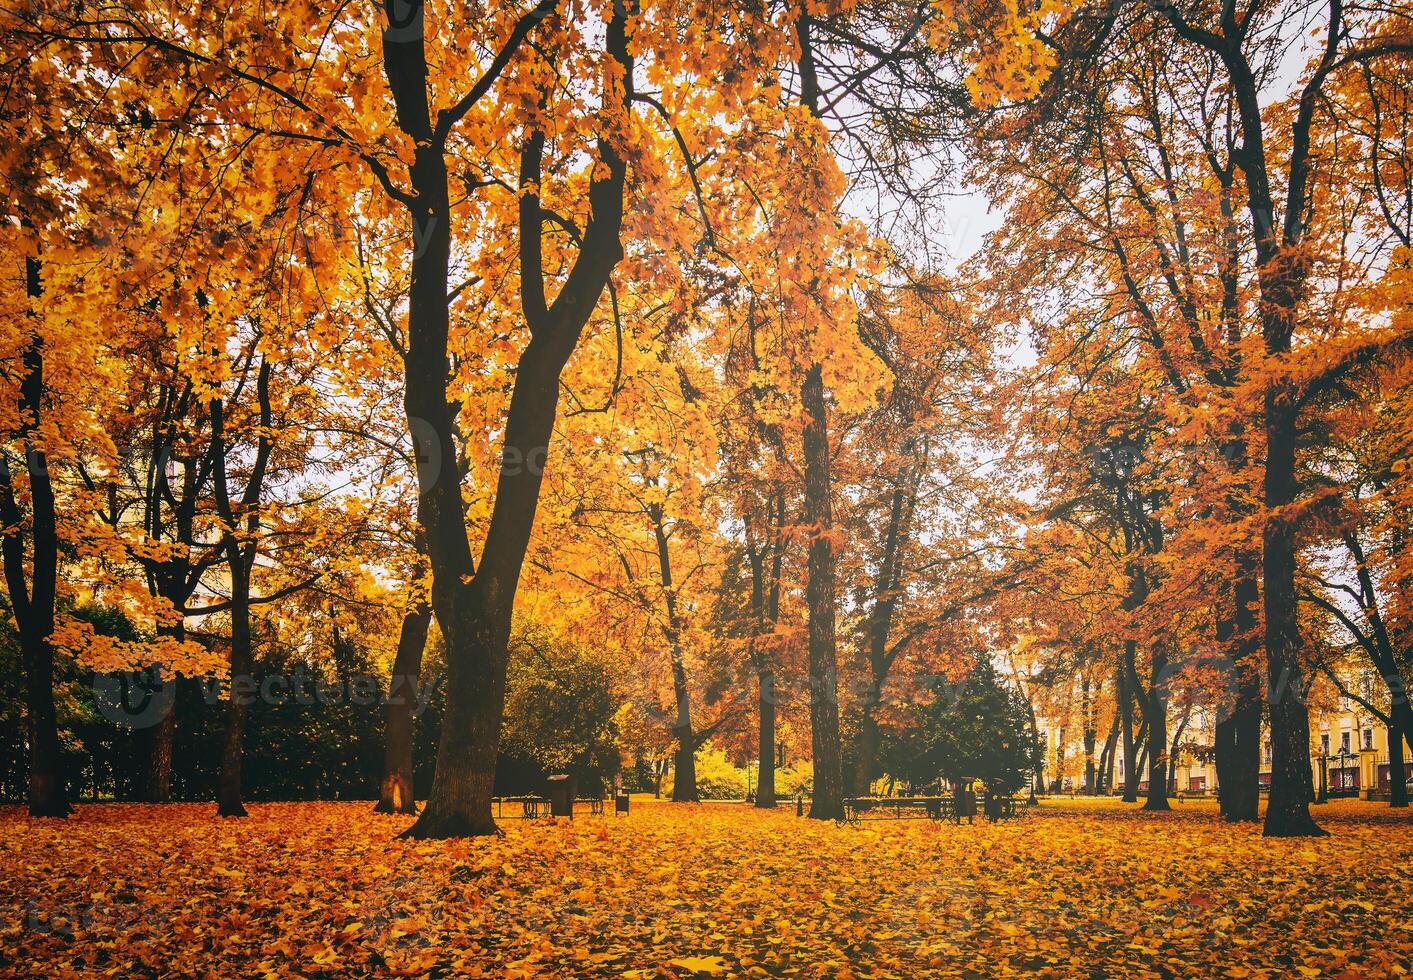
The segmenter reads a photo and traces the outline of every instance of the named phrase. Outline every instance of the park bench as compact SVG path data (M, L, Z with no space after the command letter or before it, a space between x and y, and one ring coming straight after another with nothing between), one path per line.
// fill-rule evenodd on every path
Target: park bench
M844 817L837 823L857 826L865 820L929 819L935 822L950 819L960 823L961 817L957 812L954 799L950 796L941 797L848 798L843 801ZM978 812L994 821L1016 819L1025 812L1016 797L1007 795L993 798L989 809L983 806L978 806Z
M945 797L898 797L888 798L866 797L862 798L848 798L843 801L844 817L838 822L856 825L866 819L900 820L905 819L927 819L939 822L952 814L952 801Z
M546 797L531 795L524 796L496 797L493 801L496 806L496 816L498 820L504 817L504 808L509 804L512 818L531 819L549 815L549 801ZM515 812L518 806L519 812Z
M551 816L551 803L548 797L534 795L524 796L500 797L494 798L497 820L505 817L505 807L509 806L511 819L522 819L529 820ZM603 816L605 800L601 797L575 798L574 805L587 804L591 816Z

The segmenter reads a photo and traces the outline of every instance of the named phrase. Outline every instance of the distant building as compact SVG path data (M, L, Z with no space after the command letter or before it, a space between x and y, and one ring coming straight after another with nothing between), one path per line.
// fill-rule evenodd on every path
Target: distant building
M1342 696L1332 710L1311 712L1312 783L1317 795L1386 799L1393 777L1388 757L1387 727L1358 703ZM1213 749L1215 721L1210 711L1195 711L1178 745L1169 793L1187 795L1214 795L1219 789ZM1038 791L1056 793L1081 792L1084 785L1085 756L1082 737L1076 737L1064 726L1040 720L1038 726L1044 749ZM1122 794L1125 778L1125 761L1120 743L1111 762L1112 781L1105 779L1107 792ZM1263 793L1269 788L1271 776L1271 744L1264 726L1259 780ZM1405 738L1403 780L1413 779L1413 752ZM1146 761L1139 783L1139 793L1146 793L1148 773ZM1102 748L1102 737L1096 747L1095 766Z

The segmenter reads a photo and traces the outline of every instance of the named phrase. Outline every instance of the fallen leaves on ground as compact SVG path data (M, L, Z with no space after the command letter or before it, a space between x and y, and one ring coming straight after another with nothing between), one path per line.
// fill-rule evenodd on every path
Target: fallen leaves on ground
M209 805L83 805L69 822L29 820L15 807L0 811L0 972L17 976L356 976L360 975L901 978L943 976L1382 976L1410 972L1413 830L1407 814L1359 802L1332 803L1318 810L1332 837L1315 840L1265 840L1257 827L1223 825L1210 804L1183 804L1172 814L1149 815L1112 801L1055 801L1012 823L953 826L911 820L844 827L731 805L637 805L629 816L580 817L572 823L504 821L504 838L410 843L393 839L410 818L374 815L366 803L256 804L248 820L218 821Z

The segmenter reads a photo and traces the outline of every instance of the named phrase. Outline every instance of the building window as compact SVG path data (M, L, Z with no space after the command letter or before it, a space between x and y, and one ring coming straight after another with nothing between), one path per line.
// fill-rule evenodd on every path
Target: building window
M1268 739L1264 744L1263 753L1263 761L1268 764L1272 762L1272 748L1271 743Z
M1348 730L1341 733L1341 740L1340 745L1341 753L1346 753L1350 752L1351 738L1351 734Z
M1374 750L1374 734L1372 728L1365 728L1363 732L1363 748L1366 750Z
M1330 753L1330 738L1328 733L1323 733L1320 738L1321 742L1321 754L1327 757Z

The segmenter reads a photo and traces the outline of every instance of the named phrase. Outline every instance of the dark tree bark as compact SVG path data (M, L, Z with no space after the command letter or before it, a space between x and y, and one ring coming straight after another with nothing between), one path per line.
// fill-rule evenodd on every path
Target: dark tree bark
M776 672L765 669L755 676L760 689L760 729L757 738L760 748L760 771L757 775L756 790L756 809L776 809Z
M195 390L188 380L179 391L167 385L161 394L162 409L154 425L143 503L144 531L154 541L170 540L178 546L175 553L161 562L138 556L147 573L149 591L170 603L183 616L208 566L219 559L221 548L211 548L206 559L192 560L196 546L195 520L198 504L210 478L214 463L214 443L199 458L178 458L175 451L180 438L203 420L190 416ZM149 731L145 798L150 803L170 802L173 742L177 726L177 699L173 699L171 708ZM185 618L175 621L161 631L179 644L186 639ZM167 472L168 462L180 462L181 483L174 488Z
M1134 662L1136 654L1136 641L1125 640L1118 680L1119 707L1123 740L1124 766L1124 785L1122 798L1124 802L1137 802L1139 778L1138 745L1142 738L1135 738L1133 721L1135 693L1130 679L1136 677Z
M1237 684L1229 714L1218 721L1215 734L1216 761L1219 783L1223 788L1220 807L1227 819L1256 819L1259 787L1261 686L1256 616L1258 559L1239 544L1235 567L1235 615L1218 623L1218 640L1229 645L1233 678ZM1240 278L1242 237L1235 211L1236 165L1227 154L1228 148L1213 141L1203 141L1204 154L1221 191L1218 199L1222 216L1222 251L1218 272L1222 293L1220 321L1227 350L1222 360L1214 359L1197 312L1198 303L1173 272L1180 265L1189 280L1194 276L1182 226L1177 229L1176 262L1161 239L1155 241L1169 291L1178 302L1187 326L1188 344L1206 382L1221 389L1233 389L1241 379L1243 320L1240 310ZM1248 465L1247 425L1237 418L1217 446L1234 482L1226 497L1234 521L1250 517L1252 492L1246 472ZM1126 254L1116 236L1114 242L1133 304L1148 324L1147 339L1164 365L1169 386L1180 396L1191 394L1189 384L1164 348L1161 327L1151 313L1151 308L1128 271ZM1122 170L1150 216L1158 216L1133 169L1126 161ZM1153 135L1162 150L1164 127L1152 102L1147 113ZM1168 201L1177 203L1166 157L1163 164Z
M1147 767L1147 761L1149 757L1149 743L1146 737L1146 726L1141 728L1140 737L1140 749L1135 771L1141 775ZM1130 802L1136 802L1136 795L1137 789L1135 786L1135 800ZM1136 775L1135 782L1141 781Z
M684 653L681 643L682 628L674 591L668 535L661 506L654 504L649 506L649 515L652 521L666 610L666 625L664 629L670 653L676 714L670 728L677 745L674 757L674 773L672 797L674 802L699 802L695 765L695 753L698 742L693 726L690 696L686 675Z
M777 696L775 690L775 676L769 653L761 649L760 638L778 622L781 575L785 543L781 531L784 519L784 496L777 492L772 498L770 506L768 544L764 547L756 541L748 541L747 554L751 575L752 635L750 645L750 657L756 668L758 687L758 781L754 805L758 808L773 809L777 804L775 781L777 760L775 750ZM766 551L770 555L769 584L767 588Z
M1230 713L1216 722L1214 737L1220 813L1228 821L1255 821L1259 819L1259 776L1261 757L1262 675L1258 665L1261 639L1257 631L1256 605L1259 600L1259 588L1255 572L1255 559L1247 553L1237 558L1237 573L1233 591L1235 610L1231 636L1225 639L1232 654L1229 668L1233 691Z
M1275 513L1267 520L1263 535L1264 607L1266 622L1267 673L1269 678L1272 755L1272 776L1264 829L1265 836L1322 836L1325 832L1317 826L1308 809L1313 800L1309 718L1304 698L1307 684L1301 656L1302 643L1298 625L1295 585L1296 561L1296 529L1290 518L1280 514L1296 497L1295 468L1296 418L1289 402L1289 392L1273 384L1268 390L1265 401L1268 460L1265 475L1265 503Z
M234 601L231 609L232 623L231 627L229 665L233 683L227 697L222 751L217 790L218 817L243 817L247 815L242 799L243 740L249 692L241 689L240 682L250 677L252 664L249 607L248 602ZM249 576L242 573L232 573L231 580L233 594L243 590L248 594Z
M1340 3L1330 4L1321 51L1304 82L1289 132L1283 207L1278 211L1264 135L1260 83L1243 47L1250 38L1249 23L1224 15L1215 31L1194 24L1173 4L1158 10L1181 39L1214 53L1223 65L1235 101L1242 142L1232 156L1244 175L1258 278L1261 327L1265 353L1274 359L1288 356L1311 269L1304 252L1314 210L1311 206L1312 131L1324 84L1340 61L1341 45L1349 35ZM1299 412L1319 389L1361 360L1358 356L1343 359L1314 380L1298 385L1278 371L1265 383L1263 420L1267 452L1263 480L1263 502L1269 513L1263 529L1262 573L1266 663L1272 749L1272 779L1263 832L1267 836L1323 836L1308 809L1312 800L1309 718L1304 699L1306 682L1297 612L1297 531L1290 507L1297 500L1296 459Z
M30 435L42 424L44 408L44 358L42 340L36 330L24 354L18 402L19 431L13 434L23 442L29 479L30 513L28 550L25 546L23 517L15 491L11 461L7 453L0 454L0 546L11 610L18 628L25 682L26 722L29 745L28 810L32 817L65 817L72 811L66 792L53 688L54 652L50 639L54 626L58 576L58 542L55 497L47 455L31 442ZM42 295L40 260L27 256L25 263L27 296L36 304ZM30 566L26 581L26 557Z
M172 699L171 708L148 730L147 763L143 791L143 801L154 803L170 803L174 739L177 722L176 698Z
M1120 724L1120 714L1116 711L1100 755L1096 781L1096 795L1102 795L1111 790L1113 770Z
M835 559L830 534L833 528L827 410L821 365L812 363L801 386L801 402L806 420L803 435L804 481L804 521L811 530L807 564L808 652L812 749L814 780L809 817L829 821L843 817L842 751L840 742L835 623ZM813 115L819 115L819 87L810 35L810 16L802 9L796 26L799 43L800 101Z
M1394 808L1408 808L1407 780L1404 747L1404 733L1407 729L1400 723L1398 718L1393 718L1387 728L1387 747L1390 777L1390 806ZM1408 714L1405 706L1404 716Z
M385 736L385 754L379 799L374 812L412 814L417 812L414 791L414 725L421 665L431 620L431 607L423 603L407 611L402 622L397 650L389 683Z
M807 419L804 432L805 477L804 518L813 531L808 550L806 597L808 612L808 655L810 679L810 707L814 779L810 813L812 819L831 820L843 817L842 755L840 742L835 623L835 559L829 533L833 526L826 413L821 367L813 364L802 387L802 399Z
M415 249L411 258L404 406L417 451L419 520L425 533L432 576L432 606L447 646L446 707L431 794L417 822L405 834L413 839L498 834L490 808L504 703L510 626L514 599L535 516L558 403L560 375L624 251L620 241L626 161L606 137L598 142L599 164L587 190L592 214L581 237L582 245L553 302L547 302L542 254L543 211L539 191L545 135L532 131L521 147L519 233L521 302L531 339L518 363L503 436L503 464L498 476L490 525L478 568L473 560L464 520L455 442L456 407L450 399L448 282L451 251L451 211L446 140L452 128L490 88L536 24L555 13L555 0L544 0L519 20L489 68L461 101L432 115L425 44L421 32L389 29L383 36L384 67L400 128L417 148L409 172L411 195L383 184L410 211ZM631 3L616 4L604 38L608 53L624 70L604 99L630 108L634 65L628 51L627 29Z
M1167 790L1168 777L1166 761L1168 748L1166 715L1167 711L1165 678L1167 662L1166 653L1161 643L1154 646L1151 656L1150 680L1143 706L1146 727L1148 731L1147 752L1149 767L1148 789L1143 809L1151 811L1165 811L1170 809Z
M905 532L903 525L912 508L903 482L898 482L891 496L889 523L885 534L884 549L874 587L873 603L867 624L868 660L870 672L860 707L860 723L853 791L860 796L866 794L877 774L877 758L879 743L877 712L892 663L888 648L900 579L900 553ZM906 482L908 475L905 471L901 480Z
M242 800L243 739L253 664L251 617L251 581L259 549L261 497L273 447L268 433L273 422L269 389L270 363L262 358L255 378L259 425L254 459L239 501L232 500L228 471L224 400L217 396L210 404L213 499L223 527L220 545L230 580L229 614L231 618L229 662L231 685L226 704L222 754L217 790L218 816L243 817L247 815Z
M860 723L853 791L860 796L866 794L877 775L879 736L877 712L895 657L889 646L902 578L904 556L911 533L920 481L927 451L923 448L896 476L890 500L888 524L884 536L883 549L874 583L873 598L866 629L869 676L860 706Z

